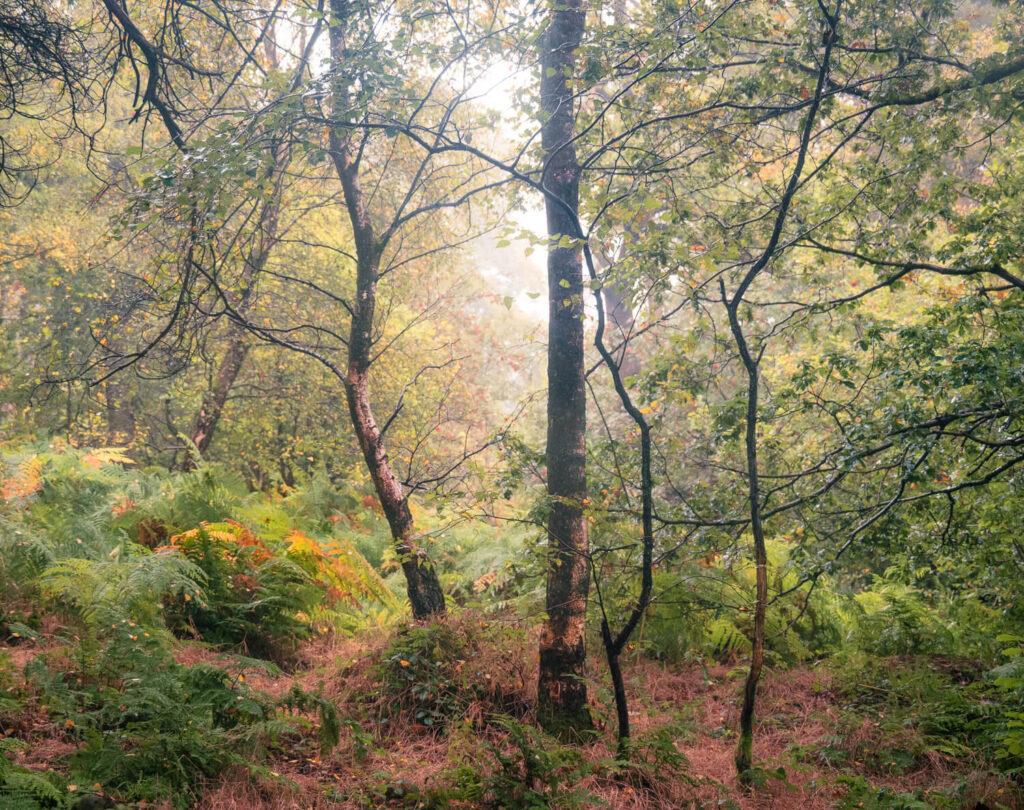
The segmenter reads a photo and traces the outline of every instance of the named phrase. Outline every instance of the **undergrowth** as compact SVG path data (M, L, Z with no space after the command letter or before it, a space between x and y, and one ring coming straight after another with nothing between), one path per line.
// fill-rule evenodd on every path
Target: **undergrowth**
M729 786L700 779L680 750L730 737L729 703L711 732L701 727L699 699L681 694L655 706L641 691L630 696L639 719L626 762L615 757L610 728L591 747L562 744L535 727L534 626L518 608L535 606L543 559L518 528L502 546L493 527L427 516L422 523L454 607L447 618L426 625L403 625L404 601L384 522L356 492L334 492L326 479L314 477L288 497L249 492L214 467L187 473L137 472L119 451L49 451L5 457L0 518L0 632L11 653L0 659L0 807L69 807L92 786L128 803L163 799L187 808L232 772L261 785L285 785L284 771L298 761L336 776L293 793L348 807L577 808L617 805L608 796L629 796L635 806L680 806L702 795L729 807ZM835 711L821 737L789 746L789 759L758 764L759 790L772 795L812 789L798 783L804 769L827 775L837 807L1024 806L1024 656L1014 613L996 599L959 598L918 588L895 570L865 577L859 591L823 575L808 592L784 542L770 543L769 672L828 660ZM738 692L750 643L753 570L743 559L714 554L685 562L663 561L656 573L656 598L625 658L631 663L691 669L699 688ZM58 740L67 752L46 765L18 766L39 737ZM605 571L609 612L628 609L636 592ZM406 750L432 750L428 777L403 771ZM359 653L334 661L334 645L346 633L358 638ZM783 734L791 717L766 714L762 728ZM183 643L203 650L201 663L181 663ZM607 686L594 671L593 700L610 702ZM608 709L593 705L598 724L612 725ZM11 652L31 662L15 668Z

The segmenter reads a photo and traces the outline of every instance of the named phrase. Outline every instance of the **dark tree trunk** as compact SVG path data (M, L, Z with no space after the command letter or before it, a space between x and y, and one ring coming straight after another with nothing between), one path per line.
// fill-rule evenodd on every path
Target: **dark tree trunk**
M136 421L131 402L131 396L127 379L124 377L125 371L112 376L105 384L104 394L105 401L107 430L106 443L111 446L118 445L129 445L135 437Z
M748 376L745 444L750 522L753 537L756 574L756 588L751 662L744 688L743 701L740 717L740 735L735 756L735 765L741 780L748 781L753 759L753 722L757 691L763 665L766 615L768 596L767 557L760 502L757 433L759 381L758 363L750 352L737 315L738 300L727 307L732 331Z
M585 677L585 625L589 583L588 532L582 504L586 496L585 445L586 415L582 264L581 246L558 246L560 238L578 236L579 171L573 142L575 117L573 94L568 84L584 28L584 13L580 0L568 0L553 7L544 39L541 66L541 107L548 116L542 127L542 144L545 152L544 185L549 194L545 199L550 246L548 256L549 317L548 370L547 482L550 507L548 526L549 560L546 599L546 618L540 642L538 718L548 730L561 734L588 730L592 724L588 707Z
M392 469L381 432L372 409L369 384L369 372L372 358L374 323L380 257L383 245L378 244L360 181L358 158L352 155L347 131L341 126L331 127L329 136L331 157L342 185L346 206L352 226L357 263L356 294L352 308L345 390L351 422L383 512L388 522L407 582L407 591L414 619L421 621L445 614L445 600L436 571L425 551L415 542L413 520L406 496ZM331 56L336 65L341 65L345 57L345 28L348 22L349 6L347 0L331 0L331 10L335 20L330 29ZM335 86L336 113L344 110L348 88Z
M609 278L600 288L600 294L603 298L604 334L610 335L611 345L609 352L614 358L615 365L622 378L634 376L640 372L641 366L636 355L628 349L635 325L635 319L629 299L628 289ZM603 252L591 253L595 277L606 272L612 264Z
M835 11L830 15L823 4L818 3L825 16L824 51L814 91L803 127L795 165L778 206L772 233L762 254L750 267L731 299L726 294L724 282L720 280L721 290L731 329L748 380L745 441L750 525L753 538L756 573L756 586L751 663L744 689L740 721L740 735L734 761L740 780L752 785L753 743L753 724L757 691L763 665L765 637L765 624L768 596L767 557L760 499L757 432L759 387L759 363L764 350L763 343L756 352L752 352L739 319L739 310L746 292L757 276L768 264L775 254L790 206L798 189L818 110L821 104L833 48L837 40L836 31L843 0L836 0Z
M642 536L641 589L633 608L619 632L613 636L599 586L597 590L602 616L602 639L612 680L618 725L618 754L621 759L628 759L630 751L630 729L627 697L621 666L621 653L644 616L650 603L653 586L654 518L651 429L642 412L633 401L623 381L623 369L603 341L610 316L615 324L614 307L622 300L616 295L608 296L608 286L602 286L594 293L598 319L594 342L611 376L614 388L623 408L638 428L641 453L640 465L642 514L641 519ZM584 249L592 281L598 281L599 277L589 248Z

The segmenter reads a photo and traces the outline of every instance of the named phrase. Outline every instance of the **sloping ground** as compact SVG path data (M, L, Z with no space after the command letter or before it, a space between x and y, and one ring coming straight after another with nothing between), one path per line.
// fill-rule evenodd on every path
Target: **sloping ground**
M443 732L426 726L380 692L379 663L389 639L380 633L364 639L313 642L302 648L294 672L276 674L245 670L248 685L279 699L295 685L311 690L320 687L339 704L344 718L340 746L323 754L309 735L278 739L261 775L237 769L208 785L197 807L203 810L267 810L281 808L453 807L551 807L674 808L690 807L765 808L913 807L1024 808L1020 787L991 774L985 764L916 747L912 726L887 727L884 716L857 709L824 668L806 667L768 674L762 688L755 753L761 764L758 786L746 791L734 779L732 762L742 669L630 662L637 759L647 764L633 769L614 760L613 708L603 701L609 691L595 678L593 709L601 732L599 739L573 748L534 736L528 723L534 671L509 672L508 656L526 653L532 639L524 636L521 650L487 650L467 666L471 683L485 686ZM61 769L80 744L73 728L60 727L41 706L30 702L22 714L4 719L3 734L25 740L29 746L15 755L17 763L36 770ZM8 673L20 673L37 654L61 655L59 645L42 639L36 644L4 648ZM184 642L175 654L181 664L227 663L203 646ZM498 707L520 706L520 720L501 721L483 696L506 696L517 690L515 700Z

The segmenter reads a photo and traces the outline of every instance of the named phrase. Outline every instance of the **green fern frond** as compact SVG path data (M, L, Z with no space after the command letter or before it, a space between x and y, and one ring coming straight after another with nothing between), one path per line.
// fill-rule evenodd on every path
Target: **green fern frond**
M164 597L175 594L186 595L191 599L200 599L204 574L200 568L179 554L168 552L117 560L98 561L72 558L58 561L43 573L40 580L45 591L77 612L85 622L96 630L124 619L130 619L151 629L161 629L159 604Z
M22 806L36 808L57 808L63 806L64 794L45 778L22 768L16 768L8 772L0 788L0 795L4 808L8 808Z
M728 618L720 618L713 621L707 629L708 646L713 650L716 656L724 658L737 653L749 645L749 641L743 632Z

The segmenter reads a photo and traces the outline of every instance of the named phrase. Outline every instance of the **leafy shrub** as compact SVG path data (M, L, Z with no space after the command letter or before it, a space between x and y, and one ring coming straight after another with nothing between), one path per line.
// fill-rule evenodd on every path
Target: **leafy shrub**
M1010 695L1002 695L986 680L978 662L949 656L925 655L880 659L862 654L835 664L837 686L849 702L844 715L845 736L829 746L830 756L837 758L835 749L842 748L849 752L844 759L856 761L863 772L884 775L900 774L926 767L937 760L976 757L992 766L1000 764L1006 714L1019 706ZM1002 758L1004 771L1021 762ZM865 714L874 719L865 735Z
M594 770L594 765L586 761L578 747L561 745L546 737L538 729L510 720L500 723L508 733L504 745L492 744L488 746L497 767L482 779L480 786L487 806L520 810L546 810L550 808L569 810L605 806L603 802L591 793L581 788L578 783Z
M407 711L414 721L428 727L442 726L460 713L462 698L453 675L451 661L463 652L456 638L444 624L436 623L426 627L410 627L403 629L382 658L377 672L384 691L393 701L390 705L401 711Z
M848 787L846 794L836 806L842 810L923 810L934 810L938 808L955 808L961 806L959 802L939 791L928 791L921 789L910 792L903 792L887 787L877 788L861 777L839 776L836 781Z
M489 620L474 612L466 612L423 626L410 626L399 631L379 659L375 673L380 689L378 717L385 721L401 716L426 728L441 729L462 718L485 723L497 716L520 716L529 710L530 704L525 696L523 662L526 658L523 635L499 621Z

